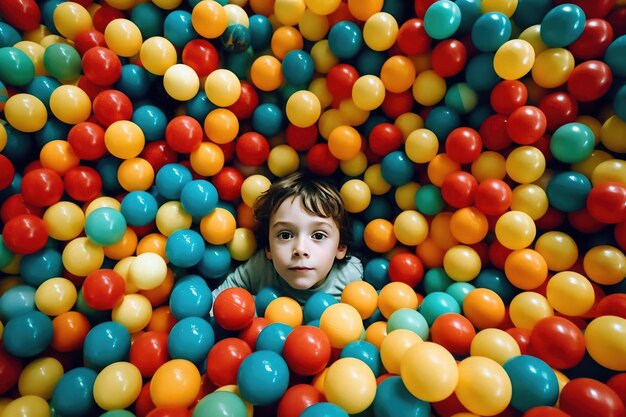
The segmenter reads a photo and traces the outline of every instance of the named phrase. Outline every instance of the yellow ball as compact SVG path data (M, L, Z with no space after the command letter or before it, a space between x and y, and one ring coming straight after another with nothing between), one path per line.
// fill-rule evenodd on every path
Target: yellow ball
M352 342L360 339L364 330L362 320L358 310L351 305L342 302L332 305L326 308L320 318L320 328L329 338L332 347L337 348L342 348Z
M130 20L120 18L112 20L105 28L104 34L107 47L121 57L131 57L137 55L140 51L142 47L143 38L140 30L135 23Z
M84 215L87 216L95 210L99 208L106 207L114 209L120 211L121 209L121 202L114 198L106 196L102 196L95 199L88 203L84 209Z
M289 325L294 328L303 324L303 314L302 307L293 298L282 296L284 297L279 297L271 301L267 306L264 317L272 323L281 323Z
M439 150L439 143L437 137L431 130L420 128L410 133L407 138L404 145L406 154L411 161L418 163L428 163L436 156Z
M174 64L165 71L163 78L163 83L165 90L169 96L178 101L187 101L192 99L198 93L200 84L198 75L192 68L184 64Z
M355 157L349 160L340 160L339 165L341 171L345 174L351 177L359 176L364 173L368 166L367 157L364 152L360 151Z
M50 97L50 108L54 116L61 121L68 124L77 124L87 120L90 116L92 107L90 97L81 88L71 85L61 85L54 90Z
M496 237L501 244L507 248L514 250L518 250L528 247L534 240L536 233L536 227L534 222L528 214L520 211L509 211L500 216L496 222L495 229Z
M412 88L412 93L415 100L422 106L432 106L440 102L444 98L447 88L445 79L432 70L428 69L419 73L415 79Z
M223 6L225 12L227 16L227 26L234 24L239 24L247 28L249 27L249 19L246 11L241 7L246 4L241 5L235 4L232 1L231 3Z
M602 285L614 285L623 281L626 276L626 257L620 249L610 245L600 245L592 248L584 255L583 262L583 267L585 272L590 279L595 282Z
M83 230L85 222L85 215L79 206L74 203L66 201L61 201L49 207L44 211L43 219L48 235L55 240L64 241L68 241L77 237Z
M315 94L320 102L321 108L324 109L332 104L333 98L327 87L326 78L319 76L321 77L314 78L308 86L308 90Z
M363 180L369 186L370 190L373 195L382 195L388 192L393 186L390 184L383 178L381 170L381 164L377 163L369 166L365 172Z
M184 229L191 227L193 220L192 216L185 211L179 201L169 201L162 204L157 211L156 218L155 217L156 226L160 233L165 236L169 236L177 230Z
M479 415L490 416L495 415L505 410L511 401L512 393L512 385L510 379L502 366L490 358L477 356L472 356L462 360L458 365L458 382L455 392L461 404L471 412Z
M415 210L405 210L398 215L395 219L393 225L394 232L399 242L408 246L414 246L418 245L424 241L428 235L429 229L428 223L426 219L422 214Z
M600 158L608 158L604 160L598 158L596 166L592 168L590 178L593 186L596 186L605 182L615 182L620 184L626 186L626 161L621 159L613 159L609 156L603 156ZM602 150L597 152L603 152ZM605 154L609 155L611 154L605 153Z
M364 362L355 358L347 357L336 360L328 369L324 383L324 395L329 402L337 405L350 414L360 413L366 409L373 403L376 393L377 384L375 375L369 366Z
M539 186L535 184L521 184L513 189L510 207L511 211L520 211L529 215L534 221L539 219L548 211L549 204L546 192Z
M52 414L50 408L46 400L36 395L25 395L9 402L3 410L0 410L2 416L37 417L48 417Z
M148 325L152 316L152 306L148 298L140 294L126 294L120 303L112 309L111 316L112 320L121 324L132 334L142 330Z
M486 179L498 179L502 180L507 174L505 165L507 164L504 156L497 152L491 151L486 151L481 153L477 159L471 164L471 173L479 183Z
M232 240L226 244L232 258L232 259L243 262L249 259L257 250L257 243L253 231L247 228L240 227L235 230Z
M368 186L364 181L357 179L352 179L345 182L340 189L340 195L345 208L349 213L358 213L364 211L369 206L371 199L371 192Z
M241 94L241 83L237 76L231 71L227 69L216 69L209 74L206 78L204 86L204 90L209 100L218 107L227 107L235 103L239 98Z
M241 189L241 196L244 203L249 207L253 207L255 202L257 198L271 186L271 181L265 176L260 174L256 174L248 177L243 181Z
M620 153L626 153L626 141L623 140L626 134L626 121L622 120L616 115L612 115L603 123L601 131L601 137L600 139L603 145L610 151Z
M271 149L267 161L268 167L271 173L279 177L283 177L296 171L299 167L300 161L298 153L290 146L285 144L275 146Z
M91 29L93 25L92 19L88 11L82 5L75 2L64 2L54 8L53 17L54 26L58 31L59 33L68 39L75 40L76 35L80 33Z
M327 39L322 39L314 44L311 49L310 54L313 59L316 72L322 74L326 74L334 67L339 63L339 59L333 54L331 50Z
M21 396L33 395L41 398L45 400L50 400L52 396L55 387L58 381L64 375L64 370L60 361L52 357L40 357L34 359L25 366L20 375L18 381L18 390Z
M383 103L385 96L385 87L381 79L374 75L363 75L357 79L352 88L352 98L356 106L363 110L371 111L376 109Z
M420 129L424 127L424 122L423 118L419 115L411 112L407 112L402 114L395 119L394 125L399 128L402 133L403 139L406 141L410 133L416 130Z
M104 251L102 247L93 243L86 237L77 237L68 243L63 250L62 255L63 266L72 274L80 277L84 277L100 268L104 260Z
M532 69L535 59L535 53L531 44L524 40L520 39L512 39L501 45L495 53L493 65L495 71L498 76L506 80L514 80L522 78Z
M149 290L159 287L164 281L167 274L167 265L164 259L156 253L146 252L135 257L129 267L129 278L139 290Z
M556 88L566 83L575 66L575 60L571 52L564 48L551 48L542 52L536 56L534 64L531 71L532 78L537 85L544 88Z
M467 282L472 280L480 273L481 267L481 262L480 257L472 247L464 245L455 245L447 250L444 256L443 263L444 269L447 275L454 280L460 282Z
M385 369L390 373L397 375L400 375L402 361L406 352L415 345L423 342L420 336L416 333L407 329L397 329L388 333L382 340L380 347L380 352L381 360Z
M546 317L554 316L554 311L546 297L538 293L530 291L525 291L515 296L511 301L509 307L509 311L511 320L516 327L531 331L537 322Z
M153 36L142 43L139 53L142 65L149 73L159 76L163 76L169 68L177 63L177 52L175 46L167 38L159 36Z
M93 390L94 399L98 406L104 410L123 409L133 404L139 395L142 387L142 377L138 368L130 362L115 362L105 367L97 376L94 383Z
M318 128L320 135L323 139L328 139L332 131L339 126L345 125L349 125L348 120L346 115L338 109L331 108L324 111L320 116L318 123Z
M35 132L43 128L48 118L47 109L40 99L32 95L24 93L19 93L9 97L4 106L4 115L8 123L17 130L28 133Z
M414 345L407 350L401 361L401 377L406 389L417 398L423 401L430 402L442 401L453 393L458 381L459 375L456 361L450 352L440 345L432 342L425 341Z
M377 51L384 51L390 49L395 42L398 34L398 23L392 14L384 12L379 12L370 16L365 22L363 29L363 38L366 45L371 49Z
M55 316L68 311L73 307L77 299L77 291L75 285L66 278L57 277L48 279L41 284L37 289L35 293L35 304L38 310L47 315L51 316Z
M306 9L306 4L304 0L276 0L274 3L274 14L277 20L284 26L294 26L298 24Z
M487 328L479 331L472 340L470 348L470 356L480 356L489 358L497 362L498 364L503 365L511 358L521 355L520 347L514 338L510 334L503 330L494 328Z
M329 23L328 18L324 15L318 14L314 12L308 7L304 12L301 19L298 24L298 28L301 33L303 38L309 41L314 42L321 40L326 36L329 30Z
M587 327L584 334L586 343L587 351L596 362L607 369L622 372L626 371L626 319L616 316L602 316L592 320Z
M545 170L546 163L544 155L540 150L533 146L521 146L514 149L506 158L506 171L510 178L518 183L522 184L534 182L542 176Z
M528 27L521 32L518 38L527 42L531 45L534 51L535 57L545 50L549 48L543 41L541 37L541 24L537 24Z
M549 270L556 271L564 271L570 269L577 261L579 253L577 245L574 239L566 233L558 231L548 231L540 236L535 243L535 250L545 258Z
M319 119L321 112L321 104L316 95L309 91L305 90L300 90L292 94L287 101L285 110L287 118L290 122L298 127L304 128L314 125Z
M595 300L595 295L593 287L590 282L585 276L573 271L561 271L552 276L547 283L546 294L549 303L556 311L569 316L578 316L587 312L593 307Z
M334 12L341 4L341 0L306 0L306 5L309 10L314 13L320 15L328 15Z
M402 185L397 187L394 195L396 204L400 209L405 210L416 210L415 200L415 196L420 187L419 183L411 181L411 182Z

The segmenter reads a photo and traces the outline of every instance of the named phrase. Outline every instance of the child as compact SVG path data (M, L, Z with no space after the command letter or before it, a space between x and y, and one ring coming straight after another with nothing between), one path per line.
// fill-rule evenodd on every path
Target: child
M348 216L338 191L330 185L311 178L304 173L297 172L275 182L256 200L253 212L258 225L257 240L260 249L252 257L229 274L221 285L213 291L214 298L223 290L233 287L245 288L253 294L266 287L274 288L282 295L290 297L303 305L314 292L325 292L339 300L344 287L352 281L363 280L363 267L361 261L347 253L347 246L351 232Z

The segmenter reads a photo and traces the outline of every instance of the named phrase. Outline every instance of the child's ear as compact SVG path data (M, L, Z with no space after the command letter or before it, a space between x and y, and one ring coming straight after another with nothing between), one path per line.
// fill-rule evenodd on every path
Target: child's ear
M347 253L347 245L343 244L340 244L338 247L337 251L336 258L337 259L341 260L344 259Z
M271 252L269 248L265 248L264 253L265 251L265 256L268 260L272 260L272 257Z

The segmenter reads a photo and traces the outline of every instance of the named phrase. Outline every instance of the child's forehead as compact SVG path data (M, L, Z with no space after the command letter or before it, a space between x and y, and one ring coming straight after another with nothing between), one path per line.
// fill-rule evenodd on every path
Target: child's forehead
M323 221L334 222L331 218L317 213L309 208L307 208L300 196L296 195L287 198L278 204L272 212L270 218L270 222L281 221L286 218L304 214L309 217L313 218L317 218Z

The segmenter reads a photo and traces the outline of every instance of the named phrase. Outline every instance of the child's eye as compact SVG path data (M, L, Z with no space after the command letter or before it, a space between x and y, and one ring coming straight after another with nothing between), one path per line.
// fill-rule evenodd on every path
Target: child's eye
M315 232L312 236L313 239L316 240L322 240L326 238L327 237L325 233L321 232Z
M282 231L278 233L277 237L282 240L286 240L290 239L293 235L290 232L286 231Z

